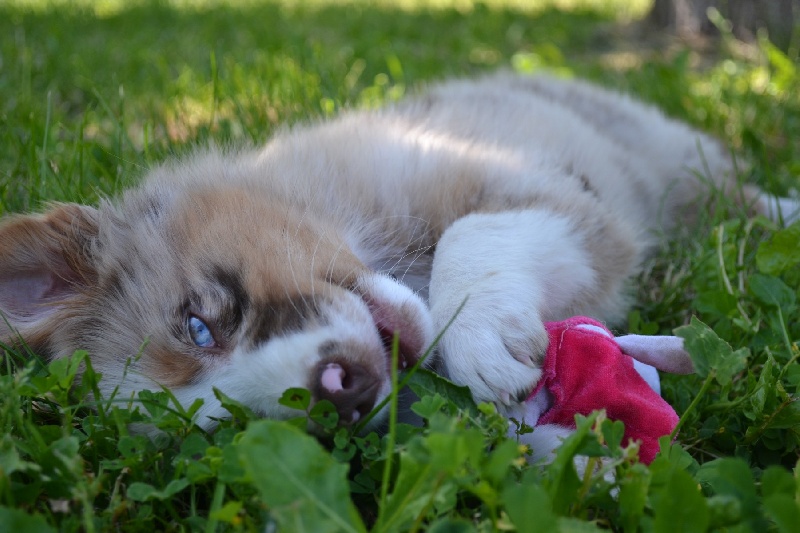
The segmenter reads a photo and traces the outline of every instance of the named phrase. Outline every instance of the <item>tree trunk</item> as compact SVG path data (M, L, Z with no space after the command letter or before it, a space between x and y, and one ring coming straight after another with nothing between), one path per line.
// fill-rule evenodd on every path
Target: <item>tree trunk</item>
M709 8L716 8L731 24L734 35L745 40L752 40L760 29L766 29L771 40L781 48L787 49L791 40L792 33L800 15L800 0L655 0L649 18L658 28L667 29L685 37L716 34L717 30L708 17Z

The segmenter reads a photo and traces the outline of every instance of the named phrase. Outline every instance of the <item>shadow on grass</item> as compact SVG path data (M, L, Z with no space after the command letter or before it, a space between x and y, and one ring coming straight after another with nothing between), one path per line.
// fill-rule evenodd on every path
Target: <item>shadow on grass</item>
M65 6L34 10L6 5L0 6L0 55L3 73L0 77L0 205L11 211L34 208L44 199L93 201L99 193L114 193L142 172L142 168L198 142L262 141L277 124L326 115L341 105L374 105L399 97L411 85L452 75L463 75L509 65L515 53L536 65L578 65L577 59L609 46L608 37L613 21L610 13L547 10L533 14L507 8L491 9L480 4L471 10L433 9L415 11L370 5L287 6L280 2L246 3L239 7L173 8L161 2L138 3L110 16L98 16L91 10Z
M584 55L603 47L606 33L597 30L599 25L612 22L610 15L591 11L565 12L550 10L534 14L508 9L490 9L481 5L469 11L446 9L413 11L381 6L325 5L313 8L299 6L287 7L277 3L201 9L173 9L159 2L129 8L110 17L99 18L91 12L62 6L38 14L0 6L0 26L7 73L0 89L17 93L11 104L26 98L38 100L52 90L55 104L68 112L80 114L87 105L97 102L96 91L112 100L122 85L130 98L153 102L196 93L216 79L221 97L230 92L260 89L296 103L280 113L319 111L318 95L348 102L383 73L393 81L430 79L505 65L513 54L544 49L543 60L563 62L563 56ZM308 94L281 95L279 84L308 84Z
M381 105L425 81L513 66L519 69L560 68L633 91L671 113L718 132L726 128L709 109L687 114L691 72L685 55L664 61L651 36L623 29L609 10L529 11L476 4L472 9L447 8L408 10L383 5L322 4L310 7L300 2L243 2L241 6L174 7L158 1L137 4L105 17L93 11L66 6L36 10L0 5L0 206L12 211L36 208L43 199L94 201L99 194L111 194L135 180L145 167L204 142L262 142L277 125L323 116L349 105ZM619 65L605 60L621 49Z

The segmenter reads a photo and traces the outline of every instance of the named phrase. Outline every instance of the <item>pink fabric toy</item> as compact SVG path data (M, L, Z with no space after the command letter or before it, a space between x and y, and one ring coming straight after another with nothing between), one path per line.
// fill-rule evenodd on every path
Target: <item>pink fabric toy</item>
M630 440L640 440L640 460L648 465L659 451L658 438L670 434L678 422L677 413L660 397L660 383L656 368L674 373L690 373L694 371L690 357L683 349L683 341L679 337L628 335L615 338L612 333L599 322L585 317L574 317L564 321L545 324L550 340L544 361L542 378L526 401L525 422L535 426L530 438L525 440L534 447L534 456L551 452L562 438L575 429L574 416L577 412L586 416L594 410L605 409L609 419L622 421L625 425L624 446Z

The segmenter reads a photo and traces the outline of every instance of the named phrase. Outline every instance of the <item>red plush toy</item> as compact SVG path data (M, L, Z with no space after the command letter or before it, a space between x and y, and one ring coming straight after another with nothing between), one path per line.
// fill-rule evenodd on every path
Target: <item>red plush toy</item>
M574 317L564 321L545 324L550 340L544 361L542 378L526 402L525 423L535 426L533 432L523 438L533 449L535 459L554 450L562 439L575 429L574 414L587 415L595 410L605 409L609 419L622 421L625 425L624 445L630 440L640 440L640 460L648 465L659 451L658 440L661 436L670 434L678 422L677 413L660 397L660 383L656 368L673 373L690 373L694 371L690 357L683 349L683 341L679 337L628 335L615 338L612 333L599 322L585 317Z

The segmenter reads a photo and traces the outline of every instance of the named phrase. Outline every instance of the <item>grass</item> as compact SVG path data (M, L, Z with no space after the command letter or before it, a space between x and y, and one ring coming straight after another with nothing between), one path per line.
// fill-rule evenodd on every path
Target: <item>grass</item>
M323 405L312 408L301 391L285 397L301 416L293 424L255 420L245 408L225 399L233 418L210 436L189 422L195 406L171 408L167 390L144 395L139 411L119 400L94 397L109 408L94 411L87 402L97 377L91 371L77 384L74 371L87 354L46 365L22 354L8 353L0 379L0 531L214 531L219 530L408 531L585 530L599 527L627 531L794 531L800 520L800 387L799 226L783 230L723 205L667 244L663 255L653 260L638 285L638 306L629 319L629 330L649 334L677 330L690 341L699 372L696 376L664 378L664 394L683 419L680 435L649 468L635 462L636 449L620 447L617 426L597 415L582 421L553 464L544 469L527 466L517 442L506 437L506 421L486 405L475 406L465 391L421 371L407 380L423 398L414 408L427 422L423 429L397 424L389 435L358 435L331 429L321 444L298 429L309 418L330 429L330 413ZM134 183L152 164L211 140L222 144L263 142L278 125L330 115L348 106L376 106L399 97L425 81L507 67L527 72L546 67L626 90L722 138L740 157L742 173L776 194L795 192L800 166L800 81L797 39L788 52L778 51L764 39L747 46L724 34L721 42L694 49L627 24L645 12L648 3L573 1L529 3L495 0L485 2L388 0L372 2L218 1L89 2L13 0L0 4L0 213L37 210L50 200L92 202ZM578 451L605 456L605 464L617 473L614 483L597 474L579 478L569 464ZM128 425L146 421L162 429L154 440L130 432Z

